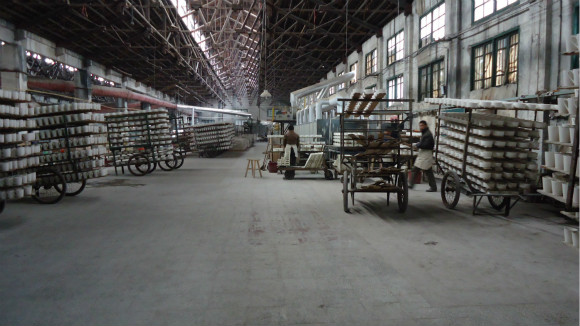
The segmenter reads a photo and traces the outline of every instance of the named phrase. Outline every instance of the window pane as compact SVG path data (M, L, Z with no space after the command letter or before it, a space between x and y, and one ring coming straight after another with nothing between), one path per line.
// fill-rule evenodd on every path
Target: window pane
M350 71L355 73L355 75L351 81L351 85L356 83L357 81L357 71L358 63L355 63L350 66Z
M499 10L506 7L508 5L508 1L506 0L497 0L497 10Z
M399 99L403 98L403 87L404 89L403 80L403 76L401 76L397 78L397 98Z
M507 48L508 38L503 38L498 40L497 39L496 66L496 78L495 85L497 86L504 85L506 81L506 70Z
M480 1L475 1L474 6L474 21L476 21L489 15L493 13L494 11L494 0L478 0ZM497 0L500 1L508 1L506 0Z
M395 39L396 38L392 38L388 40L388 44L387 61L388 64L392 64L396 59L396 51L395 44L396 46Z
M508 83L517 83L518 58L519 54L519 34L515 34L510 37L509 59L508 64Z
M404 32L400 32L396 37L396 60L400 60L404 58Z

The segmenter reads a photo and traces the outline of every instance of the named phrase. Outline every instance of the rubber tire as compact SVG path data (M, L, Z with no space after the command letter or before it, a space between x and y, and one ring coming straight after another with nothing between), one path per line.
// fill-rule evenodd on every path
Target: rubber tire
M409 191L408 188L407 177L405 173L401 172L400 174L399 172L398 183L398 187L402 189L401 191L397 192L397 196L398 206L399 213L404 213L406 210L408 206Z
M67 183L66 192L66 196L73 197L71 196L76 196L78 195L85 189L87 181L86 180L82 180L81 185L77 190L73 191L72 192L73 188L70 187L70 184L74 184L72 183ZM59 191L60 193L60 191L57 187L57 191ZM78 182L74 182L76 185Z
M0 200L0 214L4 211L6 204L6 200Z
M128 162L128 168L130 173L136 176L143 176L151 172L155 169L150 166L152 165L149 159L146 155L140 154L136 154L131 157ZM138 166L137 164L137 160L138 158L144 161ZM142 169L140 166L145 164L147 165L147 169Z
M180 152L177 152L173 154L176 154L177 156L177 164L174 168L174 169L178 169L182 167L184 163L185 157L185 155L184 154Z
M500 211L504 209L509 199L508 197L498 196L489 196L487 197L490 204L495 210ZM502 198L502 199L501 203L494 202L494 199L492 198Z
M348 207L348 199L349 201L348 194L348 186L349 182L348 177L348 172L346 171L344 171L343 176L343 207L345 212L349 213L350 211Z
M163 170L164 171L170 171L174 169L174 165L175 167L177 165L176 156L173 154L167 155L168 157L171 155L172 155L173 159L167 159L158 161L159 168Z
M459 178L456 173L449 171L444 174L442 181L441 188L441 195L443 203L447 209L454 209L458 203L460 196L461 191L461 187ZM448 179L452 179L455 185L455 195L450 203L445 196L446 192L446 188L451 181Z
M284 179L287 180L293 180L295 177L295 171L286 170L285 172L284 170Z
M324 173L325 179L328 180L332 180L334 179L334 175L333 175L332 171L328 170L325 170Z
M34 194L32 195L33 199L42 204L54 204L58 202L63 199L66 194L67 189L66 185L66 181L63 175L59 172L53 169L45 169L43 170L39 170L36 174L52 174L61 181L57 183L62 185L62 187L52 186L56 189L59 194L59 196L51 200L43 199L39 197Z

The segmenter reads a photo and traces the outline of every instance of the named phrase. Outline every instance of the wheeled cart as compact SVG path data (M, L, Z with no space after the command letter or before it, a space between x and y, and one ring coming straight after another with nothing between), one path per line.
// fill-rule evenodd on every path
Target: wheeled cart
M407 103L399 105L396 109L388 109L381 111L374 110L381 101L389 104L390 100L376 99L339 99L342 104L342 111L339 115L340 119L340 158L343 168L342 189L344 210L349 213L349 196L353 206L355 193L385 193L387 198L387 205L389 205L391 194L396 194L399 212L404 213L408 206L409 196L407 180L407 168L411 163L413 155L413 150L410 144L412 120L412 100L404 99L397 99L396 102ZM397 121L398 131L387 136L385 126L391 125L393 121ZM363 116L369 119L355 120L347 120L351 115L355 117ZM358 149L353 151L353 145Z

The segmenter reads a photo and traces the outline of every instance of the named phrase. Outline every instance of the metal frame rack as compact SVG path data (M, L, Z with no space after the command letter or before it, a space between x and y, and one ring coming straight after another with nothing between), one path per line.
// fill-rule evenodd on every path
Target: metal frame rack
M284 173L284 176L286 180L294 179L296 171L308 171L314 173L321 171L324 171L324 178L327 180L332 180L337 178L336 172L328 158L328 149L324 142L317 142L316 139L322 139L322 135L300 135L300 146L298 156L300 160L297 164L291 167L289 158L281 157L278 161L278 170ZM311 154L323 152L322 162L313 166L307 166L311 155ZM313 139L309 142L303 142L303 139ZM284 160L284 164L280 164L280 160ZM284 149L280 152L284 155ZM304 161L304 165L300 164ZM285 136L279 136L283 138Z
M196 147L200 157L206 157L210 158L215 157L230 149L232 144L231 141L234 136L234 128L232 123L212 123L210 124L201 124L192 126L193 132L195 136Z
M40 186L35 167L39 165L40 146L35 144L37 133L28 133L36 127L36 123L33 119L29 119L35 111L27 106L31 96L23 92L4 90L0 89L0 213L4 210L6 201L34 195Z
M473 198L472 211L474 216L484 196L497 211L505 210L503 215L508 216L512 207L523 198L522 192L531 192L531 187L538 182L537 153L532 151L538 144L540 136L539 129L545 128L545 123L538 121L538 113L544 113L553 110L551 106L545 107L532 107L525 103L498 101L485 101L450 99L425 99L429 103L438 104L437 117L435 159L437 164L444 174L441 186L441 195L443 203L449 209L455 208L462 192ZM499 110L514 111L529 111L534 112L534 121L496 115ZM442 113L443 109L464 108L466 113ZM477 110L486 110L496 114L473 113ZM447 125L443 129L442 120Z
M167 110L162 109L144 110L121 113L106 114L109 148L116 174L118 174L118 167L122 168L120 173L124 173L124 167L127 166L130 173L136 176L142 176L152 173L158 165L164 172L176 169L182 165L183 156L177 155L171 143L170 126Z
M412 146L403 142L405 138L412 137L413 100L409 99L390 100L386 99L338 99L342 103L343 113L339 113L340 121L340 163L345 167L342 180L343 186L343 203L345 212L349 212L348 204L349 194L354 205L354 193L387 193L387 205L389 205L391 193L395 193L397 197L399 212L404 213L408 205L408 186L405 166L410 164L414 155ZM400 137L384 139L382 127L386 123L390 123L390 117L394 115L398 116L398 120L402 122ZM348 129L345 123L345 119L353 114L357 116L365 115L366 128ZM382 102L395 102L408 103L408 109L374 111L375 107ZM345 144L351 140L363 146L349 149ZM378 177L379 181L369 185L363 185L366 179L376 179ZM349 109L345 110L346 102L350 102ZM366 110L364 102L372 105ZM363 133L362 135L348 134L351 132ZM346 156L348 150L355 155ZM409 127L405 129L404 124L408 123ZM409 133L405 136L401 135L403 132ZM407 156L403 151L408 151ZM376 164L379 168L375 169Z
M63 193L60 180L55 183L45 183L44 188L45 196L36 196L36 199L44 203L54 203L59 201L64 195L75 196L81 193L85 188L87 180L106 176L105 159L100 157L106 153L107 138L103 135L107 132L104 123L104 115L95 112L100 110L100 104L88 103L66 103L35 108L35 120L37 125L42 153L39 170L50 168L57 172L53 178L59 180L61 175L67 185ZM51 185L59 194L55 193L51 195L49 191Z

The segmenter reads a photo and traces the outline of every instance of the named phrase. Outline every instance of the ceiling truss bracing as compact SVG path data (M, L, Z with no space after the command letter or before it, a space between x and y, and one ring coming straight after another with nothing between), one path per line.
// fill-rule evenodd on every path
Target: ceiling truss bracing
M210 100L217 100L226 103L231 101L227 89L178 13L171 0L9 0L0 9L0 17L14 24L17 28L29 31L55 42L58 47L67 48L105 66L122 72L138 81L176 97L187 103L206 103Z
M412 0L143 0L7 0L7 4L0 7L0 17L15 24L18 28L30 31L55 42L57 46L69 49L106 66L124 73L138 81L192 104L202 104L216 99L223 103L233 103L242 98L257 99L262 90L268 89L276 101L288 101L291 91L316 83L373 35L380 34L383 26L402 12L409 14ZM266 31L262 30L265 13Z
M260 88L269 90L275 100L289 101L289 92L318 82L333 68L345 60L347 55L358 50L367 39L374 35L381 35L382 27L401 13L410 14L412 0L334 0L330 1L316 0L267 0L267 35L260 67Z

